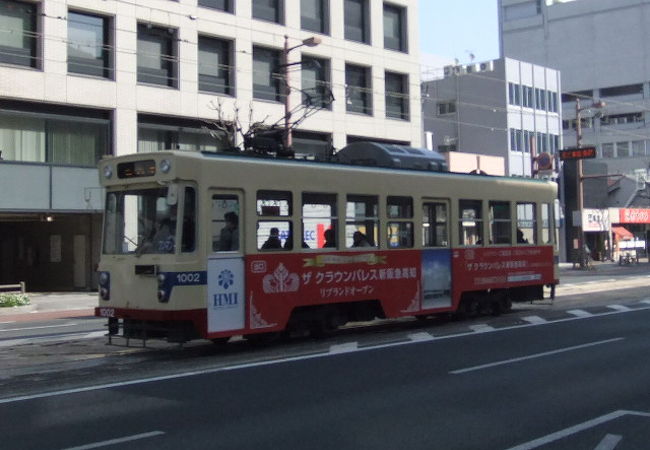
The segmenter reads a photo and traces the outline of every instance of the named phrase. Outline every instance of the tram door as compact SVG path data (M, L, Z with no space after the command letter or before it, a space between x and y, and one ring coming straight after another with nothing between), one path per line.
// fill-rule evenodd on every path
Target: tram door
M208 287L207 292L208 332L215 332L239 330L245 328L245 284L243 226L243 195L240 191L222 190L211 190L210 195L210 223L208 227L210 235L207 268L207 277Z

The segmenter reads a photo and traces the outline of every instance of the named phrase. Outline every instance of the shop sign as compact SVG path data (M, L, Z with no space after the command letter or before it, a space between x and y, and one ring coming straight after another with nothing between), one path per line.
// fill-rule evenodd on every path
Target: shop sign
M619 208L619 223L623 223L642 224L650 223L650 209L630 208Z
M607 231L610 229L610 225L609 210L605 209L604 210L598 209L582 209L582 219L583 231L588 232L594 232Z

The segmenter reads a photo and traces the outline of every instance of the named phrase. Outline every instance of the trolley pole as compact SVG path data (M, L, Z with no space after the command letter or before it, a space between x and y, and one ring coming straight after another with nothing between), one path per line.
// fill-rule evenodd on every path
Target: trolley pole
M583 214L584 205L583 180L583 163L582 159L576 159L576 188L577 208L579 216L579 225L577 231L579 265L581 269L587 268L586 267L584 243ZM576 97L576 147L581 149L582 143L582 135L581 116L580 99Z

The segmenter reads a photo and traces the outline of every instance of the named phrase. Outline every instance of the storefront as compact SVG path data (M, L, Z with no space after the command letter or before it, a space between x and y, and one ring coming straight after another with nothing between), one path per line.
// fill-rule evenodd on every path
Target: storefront
M648 257L648 242L650 242L650 209L632 208L610 208L610 215L612 223L611 232L613 245L613 260L618 260L620 256L628 252L633 254L637 257Z

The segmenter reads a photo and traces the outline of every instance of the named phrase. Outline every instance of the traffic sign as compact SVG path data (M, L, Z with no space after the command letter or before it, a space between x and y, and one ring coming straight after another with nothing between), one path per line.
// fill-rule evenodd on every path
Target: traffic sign
M564 161L566 160L589 159L596 158L597 154L596 147L582 147L580 148L572 148L564 149L559 151L560 160Z

